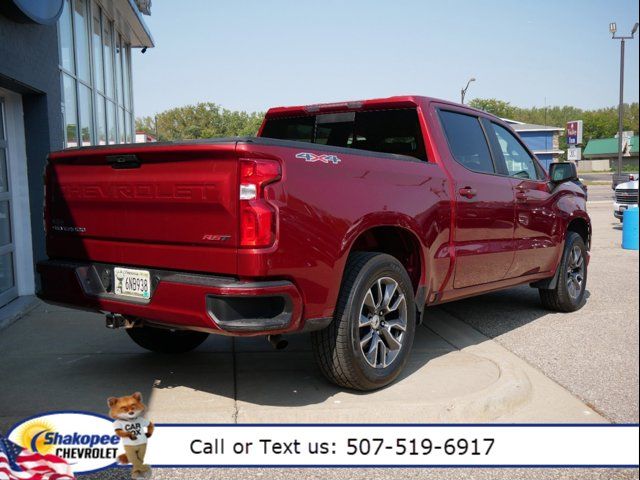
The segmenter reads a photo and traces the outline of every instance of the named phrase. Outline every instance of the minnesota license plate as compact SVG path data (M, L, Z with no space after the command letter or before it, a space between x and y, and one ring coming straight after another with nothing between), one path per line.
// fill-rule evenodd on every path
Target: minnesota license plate
M114 271L115 286L114 291L115 295L120 295L146 299L150 299L150 271L116 267Z

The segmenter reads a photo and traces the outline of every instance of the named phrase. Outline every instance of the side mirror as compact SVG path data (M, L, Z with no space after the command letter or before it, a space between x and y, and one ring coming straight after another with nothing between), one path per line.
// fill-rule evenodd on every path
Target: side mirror
M555 183L559 183L576 180L578 179L577 169L575 163L571 162L561 162L559 163L554 163L550 164L549 169L549 174L551 181Z

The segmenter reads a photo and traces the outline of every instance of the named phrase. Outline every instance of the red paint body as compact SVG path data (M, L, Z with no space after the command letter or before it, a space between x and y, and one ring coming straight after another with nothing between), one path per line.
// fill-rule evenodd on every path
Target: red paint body
M580 221L591 235L584 192L571 182L556 186L547 181L524 180L500 175L474 173L453 160L436 111L439 106L465 111L511 127L483 112L434 99L408 96L341 104L270 109L267 118L372 109L417 108L429 162L403 161L390 155L339 151L340 164L309 162L295 156L301 152L327 154L327 147L297 142L237 140L167 144L126 145L68 150L50 154L47 176L47 252L51 261L40 265L43 299L73 306L139 317L155 323L236 335L301 332L308 319L325 319L333 316L347 256L354 249L374 249L383 237L393 249L401 250L420 299L429 305L552 277L559 263L569 223ZM239 159L268 159L279 161L282 178L264 187L264 198L275 212L275 242L269 248L246 248L239 246ZM206 310L206 295L259 296L279 292L291 299L291 321L277 330L228 331L220 327ZM158 283L148 304L86 293L76 266L95 263L193 274L193 279L174 281L166 274ZM114 169L105 157L133 153L142 163L138 169ZM208 286L202 277L228 278L235 282L231 287ZM467 199L465 187L475 190L475 196ZM62 267L55 260L69 262Z

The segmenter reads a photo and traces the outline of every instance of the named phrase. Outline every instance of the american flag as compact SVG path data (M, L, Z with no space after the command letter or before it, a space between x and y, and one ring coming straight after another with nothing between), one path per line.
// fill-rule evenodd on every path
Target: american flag
M70 467L65 460L54 455L42 455L38 453L33 453L10 441L0 434L0 480L75 480L75 477Z

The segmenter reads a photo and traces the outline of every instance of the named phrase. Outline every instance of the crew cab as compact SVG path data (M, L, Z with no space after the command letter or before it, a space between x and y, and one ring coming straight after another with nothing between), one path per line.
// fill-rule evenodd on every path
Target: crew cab
M574 183L577 177L573 163L552 164L549 175L509 125L484 111L433 98L403 95L391 98L269 109L257 137L76 148L50 154L46 174L45 222L48 260L38 263L42 300L106 313L108 326L125 328L134 341L151 351L176 353L194 349L210 334L245 336L267 335L278 347L284 343L281 335L311 332L313 349L321 371L337 385L362 390L378 389L394 380L406 364L418 323L429 313L426 307L525 283L539 289L542 304L555 311L575 311L584 304L591 230L584 191Z

